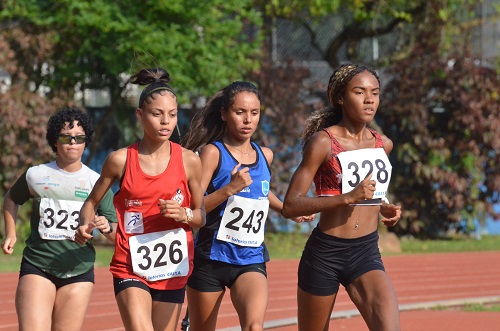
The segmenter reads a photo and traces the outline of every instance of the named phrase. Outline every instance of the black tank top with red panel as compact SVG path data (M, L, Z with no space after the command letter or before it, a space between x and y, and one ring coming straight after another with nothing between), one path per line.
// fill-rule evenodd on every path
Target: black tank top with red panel
M331 150L329 159L320 166L314 177L314 180L317 196L325 196L340 195L342 186L342 169L337 155L342 152L346 151L332 134L327 129L323 129L329 136L331 140ZM383 148L383 142L381 137L375 130L368 128L369 130L375 138L375 148Z

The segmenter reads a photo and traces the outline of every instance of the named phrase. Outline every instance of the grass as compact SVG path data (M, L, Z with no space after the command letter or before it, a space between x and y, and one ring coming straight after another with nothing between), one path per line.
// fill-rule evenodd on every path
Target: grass
M446 252L489 251L500 250L500 236L485 236L479 240L471 238L459 237L447 239L431 240L425 240L402 238L400 240L402 254L440 253ZM277 234L266 234L266 242L272 258L281 259L289 259L300 258L303 248L308 237L306 234L298 233L279 233ZM387 253L392 255L395 253Z
M474 303L470 303L462 306L452 306L454 307L444 306L441 305L431 308L431 310L438 311L443 311L450 310L468 312L500 312L500 305L496 304L490 304Z
M497 304L492 305L476 304L468 304L463 307L463 311L472 312L500 312L500 305L495 305Z
M402 238L401 241L402 254L431 253L476 251L491 251L500 249L500 236L483 236L480 240L469 238L460 238L433 240L423 240ZM266 242L272 259L299 259L308 236L302 233L282 233L274 234L268 233L266 236ZM23 246L23 242L17 242L13 255L4 255L0 253L0 272L13 272L18 271L22 255ZM97 255L96 266L101 267L109 266L113 252L113 247L109 246L96 246Z
M15 272L19 271L20 263L22 258L22 254L24 247L24 243L18 242L15 247L13 255L5 255L0 251L0 272ZM113 246L96 246L96 252L97 258L95 266L98 267L104 267L109 266L114 250Z
M444 252L491 251L500 250L500 236L483 235L481 239L477 239L462 237L434 240L419 240L415 239L401 238L401 243L402 253L412 254L413 253L440 253Z

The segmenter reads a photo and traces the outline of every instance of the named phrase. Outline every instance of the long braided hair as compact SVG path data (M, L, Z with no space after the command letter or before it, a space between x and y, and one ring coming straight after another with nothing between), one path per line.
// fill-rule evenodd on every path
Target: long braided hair
M345 94L346 88L351 79L358 74L365 71L368 71L374 75L380 84L380 80L379 77L374 70L364 65L351 63L346 63L334 70L329 80L328 88L327 92L330 106L316 111L311 114L306 121L306 127L302 136L302 149L304 149L311 136L316 132L322 129L339 123L342 119L342 107L339 103L340 98Z

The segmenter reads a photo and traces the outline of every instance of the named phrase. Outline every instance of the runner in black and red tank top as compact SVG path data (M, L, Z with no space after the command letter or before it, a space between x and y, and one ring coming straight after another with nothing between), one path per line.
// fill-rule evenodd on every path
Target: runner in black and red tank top
M314 181L316 189L316 196L326 196L337 195L341 193L341 182L342 172L340 163L337 157L338 154L346 151L329 131L325 129L322 130L329 135L331 142L331 153L328 160L320 166L314 177ZM384 146L382 138L377 132L369 128L367 129L372 133L376 140L375 148L383 148Z
M298 330L327 330L340 283L344 286L366 322L370 330L399 330L400 326L398 305L393 287L385 271L378 248L378 234L379 212L383 217L381 221L388 226L394 226L401 216L400 207L383 201L387 193L392 168L387 157L393 146L392 141L385 136L381 136L367 126L372 121L379 106L380 82L375 72L364 66L348 63L336 69L331 76L328 88L328 94L331 107L318 111L310 117L304 135L303 158L292 179L285 197L283 212L286 217L315 213L320 213L320 220L307 242L299 265L298 278ZM308 197L307 194L314 180L318 197Z

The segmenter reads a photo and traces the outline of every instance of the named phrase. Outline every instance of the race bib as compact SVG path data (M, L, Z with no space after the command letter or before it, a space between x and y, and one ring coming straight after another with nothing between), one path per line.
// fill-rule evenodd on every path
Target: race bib
M79 226L79 213L84 201L60 200L49 198L42 198L40 202L39 211L40 217L38 231L41 238L47 240L64 240L68 239L73 240L75 232Z
M264 240L264 229L269 207L269 199L262 200L246 198L232 195L228 200L217 235L217 239L242 246L257 247L261 245Z
M129 238L130 251L132 260L132 266L135 274L150 282L162 280L177 277L187 276L189 271L188 247L186 233L182 228L139 235L133 236Z
M342 194L347 193L351 191L372 172L371 180L376 180L376 189L374 193L373 200L368 200L357 204L381 204L381 199L386 196L391 176L392 167L386 154L383 148L369 148L338 153L338 157L342 168Z

